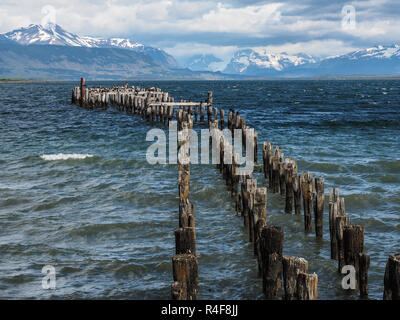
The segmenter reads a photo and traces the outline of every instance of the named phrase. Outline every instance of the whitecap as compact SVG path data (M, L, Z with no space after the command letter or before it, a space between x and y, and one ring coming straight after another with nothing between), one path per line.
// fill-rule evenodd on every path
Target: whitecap
M93 155L89 154L66 154L61 153L57 154L50 154L46 155L46 154L40 156L43 160L50 161L60 160L77 159L84 159L93 157Z

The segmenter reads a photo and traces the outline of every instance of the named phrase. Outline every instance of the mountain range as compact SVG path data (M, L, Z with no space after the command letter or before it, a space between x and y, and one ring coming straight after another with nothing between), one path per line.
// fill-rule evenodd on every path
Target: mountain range
M316 60L312 57L306 54L290 55L286 53L274 54L269 52L265 49L247 49L245 50L241 50L236 52L230 62L226 67L224 71L225 73L236 74L242 74L256 76L276 76L285 73L295 72L300 67L316 63Z
M191 70L196 71L214 71L219 70L222 65L222 69L223 67L223 60L211 54L199 54L190 57L186 59L183 65Z
M148 55L166 66L175 68L179 66L174 58L161 49L145 46L137 42L133 42L129 39L119 38L110 38L106 39L86 36L82 37L72 33L69 33L60 26L55 24L50 24L45 27L40 25L34 25L32 24L26 28L22 28L14 30L3 35L7 39L11 40L23 45L54 45L80 47L93 48L118 48L131 50L137 52L144 53Z
M209 79L213 80L260 78L292 78L343 75L400 74L400 45L381 46L382 45L345 54L321 59L305 54L272 53L263 48L238 50L225 67L221 59L211 54L195 55L185 60L182 67L173 56L161 49L144 45L127 38L102 38L76 35L65 30L58 25L52 24L45 27L38 25L32 25L0 35L0 77L36 79L75 79L81 76L91 79ZM221 69L224 72L214 72Z
M68 32L58 25L53 24L45 27L40 25L31 25L0 35L0 78L53 79L75 79L80 76L84 76L89 79L184 79L224 79L228 77L220 73L206 72L195 72L189 69L179 66L174 58L163 50L135 42L129 39L117 38L111 38L107 39L91 37L84 37ZM239 75L234 78L242 77Z
M379 45L371 48L351 52L347 54L328 57L320 59L304 54L290 55L286 53L274 54L268 52L264 49L251 49L241 50L235 53L233 57L223 72L230 74L239 74L249 76L272 77L310 77L322 75L363 75L394 74L400 74L400 45L383 46Z

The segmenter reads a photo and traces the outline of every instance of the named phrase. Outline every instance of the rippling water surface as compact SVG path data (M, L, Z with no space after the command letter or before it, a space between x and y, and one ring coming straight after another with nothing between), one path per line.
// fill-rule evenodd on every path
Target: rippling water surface
M173 165L149 165L146 161L146 148L152 143L145 140L149 127L137 116L129 116L111 109L107 111L89 111L70 104L71 89L76 83L36 83L32 84L0 84L0 298L57 299L84 298L141 299L169 299L172 279L171 258L175 250L173 230L177 227L177 167ZM156 85L177 98L204 100L209 90L213 90L215 106L227 109L234 106L259 133L259 142L268 141L280 145L285 155L297 159L300 170L311 170L314 176L325 176L325 189L336 185L346 200L346 211L353 224L365 225L365 251L372 257L369 273L370 299L382 299L384 270L388 254L400 253L400 81L374 81L304 81L144 82L129 83L145 86ZM257 265L241 218L236 217L233 203L220 175L212 165L192 165L190 198L196 207L197 250L199 255L199 293L201 299L263 299L260 279L257 275ZM303 217L283 214L284 200L278 195L268 193L268 221L283 227L285 232L284 254L305 257L309 262L309 271L318 273L320 299L358 299L358 295L342 292L336 262L330 259L330 252L326 200L323 241L316 241L314 234L303 235ZM43 265L54 265L57 273L57 290L42 290ZM89 86L111 86L118 83L88 82ZM257 172L258 186L266 186L265 180Z

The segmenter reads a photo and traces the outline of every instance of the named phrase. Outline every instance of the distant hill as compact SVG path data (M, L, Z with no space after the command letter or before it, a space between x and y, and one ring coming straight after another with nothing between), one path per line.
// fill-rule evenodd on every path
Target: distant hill
M200 55L195 55L188 58L186 60L183 65L193 71L215 71L219 69L220 69L220 64L224 61L219 58L218 58L211 54L198 54Z
M164 51L157 48L147 46L125 38L112 38L106 39L86 36L82 37L67 31L60 26L55 24L51 24L46 27L32 24L27 27L14 30L7 33L3 34L4 37L23 45L51 45L68 46L94 48L118 48L130 50L141 53L145 53L153 58L157 61L169 67L175 68L179 66L175 59Z
M319 59L306 54L272 53L265 49L246 49L237 51L222 73L214 70L220 70L223 62L212 54L195 55L186 60L184 67L180 66L174 58L162 49L144 45L131 39L123 38L102 38L76 35L65 30L59 25L51 24L45 27L37 24L0 34L0 78L49 79L75 79L83 75L90 79L222 79L306 78L359 75L400 75L400 45L385 46L381 45L336 56Z
M194 72L188 69L178 68L169 68L145 53L116 48L92 48L71 46L49 45L31 45L27 46L0 42L0 78L48 79L73 80L83 76L89 79L107 79L111 80L126 79L210 79L214 80L236 78L219 73L205 72Z
M320 75L376 75L383 74L387 75L400 74L400 45L385 46L379 45L379 46L351 52L347 54L318 59L305 54L289 55L285 53L275 54L270 53L265 50L254 50L250 49L237 51L223 72L230 74L240 74L248 76L273 77L312 77Z
M31 25L26 28L22 28L0 35L0 78L50 79L75 79L81 76L85 76L89 79L203 79L223 79L242 78L242 76L227 76L220 73L206 72L196 72L180 67L174 58L161 49L147 46L127 39L119 38L104 39L91 37L82 37L68 32L58 25L51 25L47 27L36 25Z
M244 50L240 50L236 52L230 62L225 69L224 72L230 74L241 74L251 76L271 77L272 76L281 76L288 73L295 72L300 68L316 62L316 59L306 54L290 55L286 53L275 54L271 53L264 49L259 49L255 50L251 49L246 49Z

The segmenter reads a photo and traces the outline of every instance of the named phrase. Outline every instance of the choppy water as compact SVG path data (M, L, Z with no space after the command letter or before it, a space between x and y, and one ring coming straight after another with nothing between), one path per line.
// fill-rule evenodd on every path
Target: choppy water
M70 104L71 83L38 83L34 84L0 84L0 298L58 298L169 299L172 279L171 258L175 250L173 230L177 227L177 168L173 165L150 166L145 159L146 147L152 143L144 141L148 127L138 116L128 116L111 109L107 111L88 111ZM296 159L301 170L311 170L315 176L324 176L326 192L330 186L338 186L346 202L346 211L353 223L365 225L365 250L372 258L369 272L370 298L381 299L383 290L383 275L388 254L400 253L400 81L375 81L332 81L168 82L134 83L145 85L157 85L176 98L204 100L208 90L214 91L214 105L225 108L235 107L259 133L259 142L268 141L281 146L285 155ZM257 277L257 265L241 218L235 216L233 203L220 174L212 166L192 165L191 190L190 197L196 208L197 251L199 255L199 290L201 299L262 299L261 279ZM320 299L358 299L358 294L343 293L340 284L342 278L336 273L337 263L330 258L326 200L323 241L316 241L314 234L303 235L303 217L283 214L284 201L279 195L268 194L268 220L285 228L284 254L305 257L309 262L309 271L319 274ZM54 265L57 273L57 289L53 291L41 289L43 265ZM258 185L266 185L265 180L257 173ZM98 85L110 86L116 83L88 83L93 86Z

